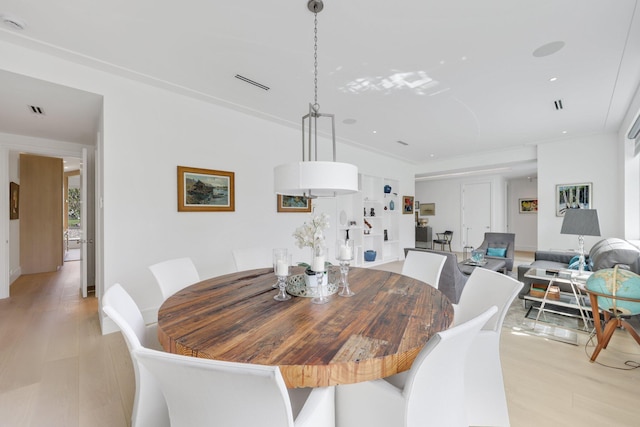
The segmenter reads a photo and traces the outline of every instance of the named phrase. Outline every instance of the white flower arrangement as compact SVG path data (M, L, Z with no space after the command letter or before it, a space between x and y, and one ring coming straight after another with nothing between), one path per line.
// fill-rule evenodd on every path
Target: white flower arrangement
M297 228L293 234L296 240L296 245L300 248L309 247L313 248L319 245L324 245L324 230L330 227L329 216L323 212L319 215L311 215L311 222L306 222L301 226Z

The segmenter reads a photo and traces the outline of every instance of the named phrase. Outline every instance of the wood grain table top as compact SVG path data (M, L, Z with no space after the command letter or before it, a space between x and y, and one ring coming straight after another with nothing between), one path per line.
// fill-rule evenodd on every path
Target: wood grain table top
M417 354L432 335L449 327L453 321L453 309L451 303L442 293L423 282L399 274L372 269L350 268L349 285L357 295L347 298L331 295L329 303L321 305L311 304L311 298L297 297L282 302L272 299L278 291L271 286L277 281L272 268L266 268L239 272L209 279L190 286L168 298L158 310L158 334L160 342L166 351L191 356L236 362L279 366L288 388L317 387L359 382L386 377L409 369ZM294 274L302 273L302 269L294 269Z

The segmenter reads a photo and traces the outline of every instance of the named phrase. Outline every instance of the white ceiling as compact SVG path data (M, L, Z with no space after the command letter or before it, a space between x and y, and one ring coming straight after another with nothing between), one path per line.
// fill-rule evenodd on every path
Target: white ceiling
M427 170L431 161L617 130L640 81L640 12L636 0L461 0L455 1L411 0L399 1L325 0L325 10L318 14L319 111L335 114L338 139L412 162ZM22 32L0 24L0 40L44 49L87 64L162 85L299 128L301 118L313 100L313 14L307 10L306 0L268 2L253 0L238 2L187 0L179 3L155 0L67 1L1 0L0 14L9 14L26 23ZM26 81L28 89L4 82L17 76L0 72L0 131L12 131L73 141L86 139L99 113L101 97L66 88L64 98L57 95L58 86ZM535 50L555 42L563 42L562 48L551 55L535 56ZM26 106L40 102L47 115L44 119L33 119ZM266 92L233 77L238 73L271 88ZM553 103L562 99L563 109L558 112Z

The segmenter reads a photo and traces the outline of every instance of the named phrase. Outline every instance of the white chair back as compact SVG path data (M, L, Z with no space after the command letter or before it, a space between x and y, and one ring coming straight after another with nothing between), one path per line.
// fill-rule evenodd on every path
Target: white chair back
M165 261L149 266L150 270L154 276L160 288L164 301L170 296L188 286L200 281L198 271L190 258L185 257Z
M133 353L135 359L155 376L167 400L172 427L184 427L212 425L230 427L262 426L260 427L333 426L333 388L313 389L307 401L321 402L319 406L325 410L307 414L304 406L299 416L308 421L302 424L294 423L291 404L285 384L278 367L228 362L177 355L140 348ZM321 397L314 395L317 389Z
M465 397L467 414L470 425L510 426L500 355L500 337L505 316L523 286L522 282L500 273L480 268L476 268L466 283L461 295L459 304L455 305L454 323L462 322L478 314L490 306L498 306L498 312L487 323L472 343L465 367Z
M422 281L437 289L439 285L440 276L447 257L442 255L430 252L420 251L408 251L403 264L402 274Z
M407 402L406 425L411 426L423 425L427 419L430 425L439 426L468 426L464 403L465 375L465 363L469 349L478 332L497 311L497 307L491 307L478 316L466 322L435 335L423 348L414 361L408 374L403 393Z
M524 284L504 274L497 272L481 268L475 268L466 283L463 289L458 303L455 307L455 313L454 320L455 324L464 322L478 315L489 307L494 306L498 307L498 312L496 316L488 321L483 330L492 330L500 333L505 316L510 306L522 288Z
M233 259L236 267L236 271L242 271L260 268L267 268L273 266L273 252L271 248L259 247L247 247L245 248L239 248L232 250Z
M102 297L103 312L120 328L132 358L136 387L132 416L132 427L169 427L169 417L166 403L164 397L152 375L134 359L132 352L145 347L158 348L156 329L146 327L141 313L135 302L122 286L118 282L109 288Z

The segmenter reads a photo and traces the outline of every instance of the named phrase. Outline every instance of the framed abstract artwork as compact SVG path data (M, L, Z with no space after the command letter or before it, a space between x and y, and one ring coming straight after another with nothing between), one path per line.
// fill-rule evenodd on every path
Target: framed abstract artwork
M189 211L201 212L204 211L235 211L234 172L221 171L197 168L178 166L178 211L182 212Z
M566 184L556 185L556 216L564 216L565 211L568 209L592 209L592 183L580 183L578 184Z
M538 200L534 198L521 198L523 199L519 199L519 213L537 213L538 211Z
M10 182L10 205L9 203L10 209L10 220L19 219L19 184L14 182Z
M414 197L412 196L403 196L403 214L412 214L414 211Z

